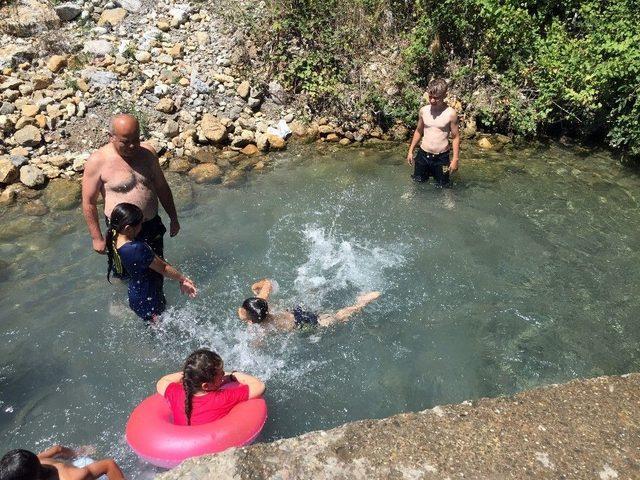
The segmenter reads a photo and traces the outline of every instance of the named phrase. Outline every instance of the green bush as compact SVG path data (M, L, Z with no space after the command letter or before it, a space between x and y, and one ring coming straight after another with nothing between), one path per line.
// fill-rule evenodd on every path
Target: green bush
M360 96L369 108L378 113L382 126L401 120L413 125L420 92L433 77L443 75L451 79L457 95L469 104L465 113L476 116L482 126L523 135L566 132L606 142L631 157L640 158L640 126L638 98L640 91L640 29L636 20L640 5L637 0L269 0L268 28L265 35L271 70L290 90L309 94L318 110L331 103L337 104L349 89L359 89L352 72L367 62L367 55L380 44L400 43L408 45L404 52L404 67L397 72L400 94L389 99L383 92L370 91ZM476 105L473 93L478 88L492 96L491 102Z

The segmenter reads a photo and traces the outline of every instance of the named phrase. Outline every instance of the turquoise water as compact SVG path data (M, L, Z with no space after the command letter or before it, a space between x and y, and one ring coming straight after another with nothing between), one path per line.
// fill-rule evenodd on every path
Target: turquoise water
M100 456L114 456L132 478L150 478L156 470L137 460L124 441L123 431L129 413L153 388L160 375L178 370L189 351L205 345L221 353L228 368L247 371L266 380L269 417L260 440L268 441L363 418L373 418L486 396L495 396L579 377L624 373L640 369L640 303L638 299L640 218L636 196L640 178L603 153L586 153L557 146L538 145L492 153L465 149L454 187L448 191L411 183L402 148L382 151L302 148L281 154L270 171L250 174L245 184L232 188L187 185L181 177L170 176L181 212L182 233L164 243L168 259L189 274L201 289L195 302L180 296L174 283L166 288L171 306L158 329L147 329L126 307L126 286L106 283L104 259L92 253L80 211L20 221L12 212L2 213L0 243L0 446L41 450L53 443L95 445ZM267 275L278 280L280 290L272 304L283 309L300 303L323 312L349 305L360 291L379 289L383 296L346 324L323 330L265 335L259 327L249 328L234 317L237 306L249 293L250 282Z

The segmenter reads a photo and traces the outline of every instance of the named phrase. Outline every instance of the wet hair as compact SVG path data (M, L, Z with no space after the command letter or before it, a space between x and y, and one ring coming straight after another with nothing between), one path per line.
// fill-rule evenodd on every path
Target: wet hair
M263 322L266 318L268 314L268 305L267 301L261 298L257 297L250 297L243 301L242 307L247 313L251 322L255 323L259 323Z
M446 95L448 87L446 81L443 79L439 78L431 81L428 85L427 90L427 94L430 95L442 98L444 98Z
M0 460L0 480L37 480L42 478L42 466L36 454L24 449L15 449L6 453Z
M136 226L143 222L143 212L138 206L128 203L120 203L113 209L109 223L109 227L106 236L106 246L108 261L107 278L109 282L112 270L119 274L123 274L123 269L120 258L117 252L116 245L116 240L118 236L126 226Z
M187 419L187 425L191 425L192 401L194 394L200 391L202 383L212 382L223 367L223 362L221 357L217 354L207 349L199 349L190 354L186 360L183 369L183 374L182 383L185 394L185 415Z

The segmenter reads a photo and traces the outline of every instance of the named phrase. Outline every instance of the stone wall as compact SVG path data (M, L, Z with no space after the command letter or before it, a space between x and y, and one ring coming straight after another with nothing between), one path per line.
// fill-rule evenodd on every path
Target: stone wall
M579 380L523 392L518 395L437 407L422 412L402 414L385 419L353 422L331 430L312 432L298 437L231 450L220 454L188 460L177 468L158 477L163 480L220 479L254 480L263 479L444 479L448 478L485 479L529 478L542 479L599 479L603 480L640 478L640 373L621 376Z

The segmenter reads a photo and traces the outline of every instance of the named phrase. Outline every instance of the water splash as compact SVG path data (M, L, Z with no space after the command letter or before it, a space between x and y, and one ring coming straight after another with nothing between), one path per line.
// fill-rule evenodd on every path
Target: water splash
M401 265L404 261L402 245L393 245L393 249L381 246L373 246L358 239L348 237L316 225L306 225L301 232L307 251L307 260L297 268L294 286L298 297L304 298L306 305L315 308L321 307L327 298L343 289L355 289L359 291L384 289L385 284L384 273L385 269Z

